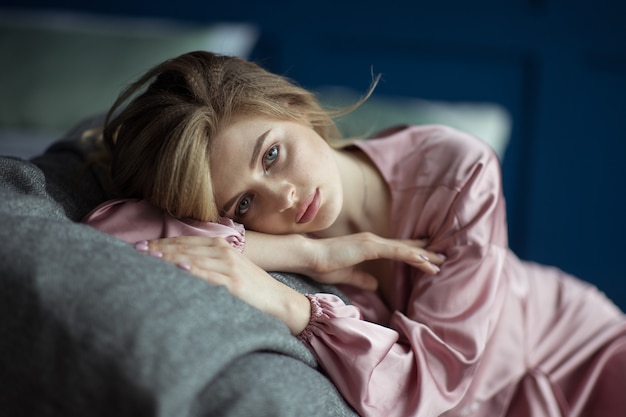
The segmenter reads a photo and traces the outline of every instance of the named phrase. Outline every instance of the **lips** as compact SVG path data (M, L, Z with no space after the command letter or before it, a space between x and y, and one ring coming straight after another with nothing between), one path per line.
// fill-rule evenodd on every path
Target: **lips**
M313 220L317 214L319 210L321 201L320 194L317 188L303 203L301 207L298 211L296 217L296 223L302 224L307 223Z

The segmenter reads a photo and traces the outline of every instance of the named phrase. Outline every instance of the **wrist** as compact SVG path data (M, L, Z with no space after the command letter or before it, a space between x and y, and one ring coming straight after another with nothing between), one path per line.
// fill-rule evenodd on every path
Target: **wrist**
M284 312L284 321L288 327L292 335L297 336L301 334L307 327L311 319L311 301L304 295L293 291L297 294L292 297L290 297L288 302L285 307Z
M283 235L272 235L250 231L246 231L246 245L243 254L261 268L267 271L280 271L306 274L314 263L314 255L310 252L314 247L311 239L299 234ZM282 253L290 255L287 256L280 256Z

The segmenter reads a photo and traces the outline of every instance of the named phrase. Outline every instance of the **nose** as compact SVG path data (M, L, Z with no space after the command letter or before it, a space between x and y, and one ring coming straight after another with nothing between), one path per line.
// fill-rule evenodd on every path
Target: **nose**
M274 206L275 210L282 212L292 207L295 202L296 190L294 185L287 181L281 180L267 184L268 188L268 195L270 203Z

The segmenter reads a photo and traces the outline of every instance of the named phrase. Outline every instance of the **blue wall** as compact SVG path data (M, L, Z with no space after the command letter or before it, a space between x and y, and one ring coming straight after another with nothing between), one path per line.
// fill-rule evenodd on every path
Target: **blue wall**
M626 247L625 192L626 168L626 135L623 130L626 90L626 2L603 0L478 0L471 2L456 0L366 2L362 0L299 2L275 0L262 3L250 0L217 2L186 0L165 2L93 0L89 3L75 0L2 0L1 6L54 8L130 15L164 16L193 22L244 21L258 25L263 36L254 56L274 71L290 76L306 87L340 83L362 91L370 84L370 68L385 75L375 94L412 96L429 99L459 101L489 101L503 104L513 116L513 133L503 164L505 187L509 210L510 244L520 257L558 266L599 286L626 311Z

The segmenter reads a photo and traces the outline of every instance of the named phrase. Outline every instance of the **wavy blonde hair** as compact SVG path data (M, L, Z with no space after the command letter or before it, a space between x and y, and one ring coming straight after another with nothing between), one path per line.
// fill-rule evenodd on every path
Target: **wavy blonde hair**
M258 115L308 124L322 137L329 141L340 138L333 118L351 111L367 99L368 94L358 103L346 109L330 111L323 109L314 95L284 77L271 73L256 64L239 58L200 51L184 54L157 65L122 92L107 114L102 137L107 150L111 179L114 190L120 196L146 199L156 206L178 218L191 218L203 221L216 221L220 216L215 202L209 164L209 157L213 137L236 115Z

